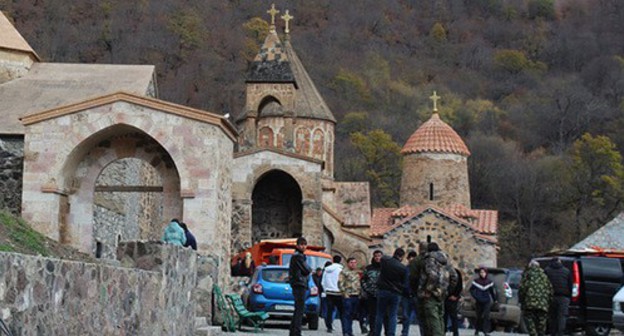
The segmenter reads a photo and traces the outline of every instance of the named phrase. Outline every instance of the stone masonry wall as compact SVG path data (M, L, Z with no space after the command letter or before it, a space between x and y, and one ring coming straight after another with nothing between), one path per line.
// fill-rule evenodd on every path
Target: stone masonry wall
M76 262L10 253L0 253L0 315L14 335L194 335L195 302L189 299L197 280L196 254L192 250L151 242L130 242L120 245L119 252L122 267L115 267L105 264Z
M453 204L460 204L471 209L467 160L465 156L453 154L424 153L404 156L402 178L400 192L400 206L409 205L416 206L424 204L434 204L441 208L447 208ZM430 185L433 185L433 200L430 200Z
M0 209L6 209L16 215L20 213L21 209L21 195L22 185L23 163L23 139L4 138L0 140Z
M432 242L436 242L445 253L449 254L453 266L461 270L466 280L472 277L474 269L478 266L496 267L496 245L474 237L474 232L469 228L433 211L427 211L384 235L382 247L385 254L392 254L396 248L401 247L407 251L412 250L418 250L418 241L425 241L429 235Z

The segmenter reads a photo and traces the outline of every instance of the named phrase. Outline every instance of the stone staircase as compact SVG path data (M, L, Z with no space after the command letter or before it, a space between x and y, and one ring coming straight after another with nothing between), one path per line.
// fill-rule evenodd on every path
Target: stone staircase
M222 335L221 327L219 326L212 326L207 323L206 317L195 317L195 329L194 336L209 336Z

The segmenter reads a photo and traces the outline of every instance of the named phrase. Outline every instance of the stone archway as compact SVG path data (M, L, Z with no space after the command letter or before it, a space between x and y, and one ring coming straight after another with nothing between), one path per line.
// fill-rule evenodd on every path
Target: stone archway
M301 188L295 179L287 173L277 170L266 172L257 182L252 193L252 242L255 243L265 239L288 238L301 236L302 232L302 223L303 213Z
M170 156L162 146L148 135L136 128L125 125L115 125L93 135L78 147L76 153L85 153L69 158L76 161L72 179L75 191L70 194L67 219L61 223L60 240L101 257L114 259L117 244L120 240L137 239L160 239L159 233L168 218L182 216L182 205L180 197L180 179L176 168ZM147 211L151 216L126 216L127 211L132 212ZM114 197L110 194L133 193L135 197ZM152 209L142 209L143 205ZM140 218L140 222L134 222Z

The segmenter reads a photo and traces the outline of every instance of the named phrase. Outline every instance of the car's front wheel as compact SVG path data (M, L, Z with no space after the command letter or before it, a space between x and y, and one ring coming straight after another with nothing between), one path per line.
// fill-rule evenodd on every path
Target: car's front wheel
M318 314L308 314L306 317L308 324L308 328L311 330L318 330L319 316Z
M592 336L608 336L610 332L611 327L607 324L588 324L585 329L587 335Z

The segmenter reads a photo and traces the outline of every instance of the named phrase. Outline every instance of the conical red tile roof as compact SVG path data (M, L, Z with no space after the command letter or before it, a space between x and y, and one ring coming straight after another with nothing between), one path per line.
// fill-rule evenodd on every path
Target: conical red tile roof
M438 113L433 113L432 117L427 121L412 134L404 146L401 152L403 154L422 153L426 152L435 153L451 153L469 156L470 152L461 138L450 126L440 119Z

